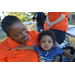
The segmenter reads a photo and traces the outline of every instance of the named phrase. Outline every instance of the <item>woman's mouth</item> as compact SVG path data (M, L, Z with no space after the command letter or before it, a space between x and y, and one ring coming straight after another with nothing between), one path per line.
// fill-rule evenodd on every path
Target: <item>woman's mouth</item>
M28 36L26 37L25 37L24 41L25 39L25 41L30 39L29 38Z

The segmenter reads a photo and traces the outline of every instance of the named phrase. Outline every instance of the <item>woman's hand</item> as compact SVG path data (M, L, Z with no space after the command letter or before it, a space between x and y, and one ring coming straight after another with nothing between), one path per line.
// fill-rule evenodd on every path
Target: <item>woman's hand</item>
M50 28L54 26L53 22L50 22L46 27L46 28Z

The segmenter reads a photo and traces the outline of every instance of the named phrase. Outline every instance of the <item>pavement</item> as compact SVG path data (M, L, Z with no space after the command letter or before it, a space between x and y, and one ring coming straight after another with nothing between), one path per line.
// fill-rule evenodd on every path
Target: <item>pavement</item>
M75 25L69 25L69 27L75 27Z
M1 26L0 29L2 29Z

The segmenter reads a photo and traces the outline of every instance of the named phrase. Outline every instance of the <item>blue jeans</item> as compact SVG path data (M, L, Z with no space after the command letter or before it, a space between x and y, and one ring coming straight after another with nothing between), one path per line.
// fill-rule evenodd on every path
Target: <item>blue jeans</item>
M39 26L38 25L37 30L39 33L41 29L44 30L44 27L43 26Z

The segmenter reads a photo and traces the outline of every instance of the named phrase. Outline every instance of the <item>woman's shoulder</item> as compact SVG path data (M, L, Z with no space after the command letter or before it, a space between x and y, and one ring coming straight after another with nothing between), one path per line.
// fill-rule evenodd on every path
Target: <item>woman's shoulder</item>
M40 34L36 31L32 31L34 30L28 32L29 37L29 41L26 43L27 45L31 44L32 46L36 45L35 46L39 45L38 38L38 34Z
M8 47L8 42L9 38L6 38L4 41L0 42L0 50L4 50L3 51L8 49L9 45Z
M8 39L9 40L8 36L6 39L1 42L0 41L0 45L7 43Z
M11 38L7 37L5 40L0 43L0 48L1 48L8 47L6 48L18 46L18 43L17 43L13 40Z
M32 30L28 32L32 34L33 33L38 34L39 32Z
M29 36L36 38L38 37L39 32L32 30L33 31L29 31Z

